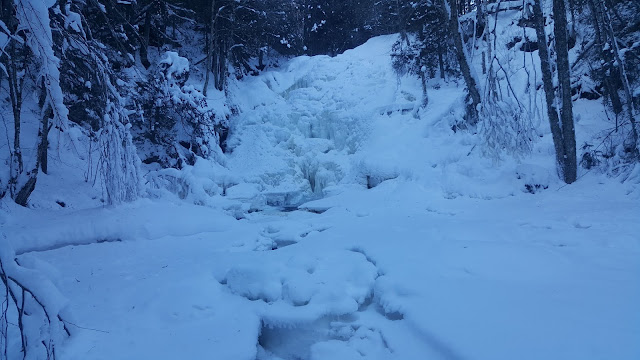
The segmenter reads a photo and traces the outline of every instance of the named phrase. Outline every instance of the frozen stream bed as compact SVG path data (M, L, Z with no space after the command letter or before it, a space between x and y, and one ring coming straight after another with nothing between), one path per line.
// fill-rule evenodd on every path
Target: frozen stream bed
M49 244L92 235L115 241L61 247L54 250L22 253L20 262L47 270L68 300L73 323L80 326L63 350L63 359L329 359L637 359L640 355L640 312L640 249L637 199L629 199L620 186L583 184L602 189L597 193L578 186L536 195L524 194L502 199L482 200L465 198L447 199L417 184L392 179L371 190L349 191L307 205L327 210L320 214L305 211L265 214L255 213L240 221L220 211L188 205L143 200L123 208L40 214L40 227L29 226L32 220L25 216L10 222L5 229L27 241L45 237ZM612 217L611 208L620 210Z

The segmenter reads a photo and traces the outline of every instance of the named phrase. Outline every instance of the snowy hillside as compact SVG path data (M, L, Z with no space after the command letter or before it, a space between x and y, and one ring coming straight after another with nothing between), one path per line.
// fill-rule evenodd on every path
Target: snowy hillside
M398 36L375 37L362 46L337 56L298 57L260 75L232 84L231 99L240 111L231 128L227 151L218 162L202 159L179 173L191 187L183 197L165 195L121 205L85 209L68 190L64 195L74 208L25 208L3 201L0 222L23 267L43 272L67 300L59 302L72 335L56 351L61 359L227 359L231 360L330 359L640 359L640 222L639 185L583 170L579 182L566 187L556 178L548 125L540 122L530 156L494 158L483 153L481 136L451 129L464 110L464 88L455 81L429 83L429 106L420 108L421 84L410 76L398 78L391 66L390 49ZM599 130L596 120L602 107L581 99L575 104L579 135L586 139ZM74 186L50 175L43 180L47 188ZM34 204L53 202L41 192L34 195ZM19 348L18 337L8 347Z

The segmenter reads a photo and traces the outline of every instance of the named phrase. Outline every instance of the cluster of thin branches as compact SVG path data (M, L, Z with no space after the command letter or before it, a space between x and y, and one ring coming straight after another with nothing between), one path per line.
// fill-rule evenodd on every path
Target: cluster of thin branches
M20 265L13 252L8 246L7 238L4 234L0 240L0 280L4 288L2 302L0 306L0 360L7 359L16 359L20 351L23 359L34 358L56 359L56 347L61 337L67 337L71 335L67 324L56 308L47 302L46 288L37 286L30 274L24 275L30 271ZM12 343L16 334L20 340L17 350Z

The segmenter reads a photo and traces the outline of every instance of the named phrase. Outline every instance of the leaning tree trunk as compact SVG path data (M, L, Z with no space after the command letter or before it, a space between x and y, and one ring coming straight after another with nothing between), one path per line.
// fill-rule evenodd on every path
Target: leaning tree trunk
M557 57L557 69L558 75L559 93L562 105L560 113L562 127L565 169L564 170L564 179L567 184L573 183L577 178L577 169L576 146L571 94L570 69L568 55L568 39L567 16L565 0L553 0L554 23L555 46Z
M39 106L42 110L42 117L39 128L36 161L34 168L26 172L27 180L16 194L14 201L21 206L27 206L28 200L35 188L40 167L46 175L48 172L48 135L50 128L50 120L53 116L53 110L46 102L47 93L46 90L44 77L41 82L41 91L39 99Z
M471 101L467 122L470 125L475 125L478 120L478 108L481 103L481 97L467 57L463 42L459 24L457 0L449 0L450 8L446 9L447 0L442 0L442 6L444 6L445 14L448 9L449 17L449 31L450 35L454 41L456 56L457 59L468 90Z

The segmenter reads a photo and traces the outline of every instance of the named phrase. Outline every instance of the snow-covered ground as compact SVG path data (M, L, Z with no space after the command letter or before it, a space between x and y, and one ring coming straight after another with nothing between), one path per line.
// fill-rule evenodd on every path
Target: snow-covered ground
M483 157L481 136L450 129L462 111L464 91L452 81L429 90L430 106L420 110L421 87L417 79L398 79L391 69L389 53L394 36L380 37L337 57L302 57L257 77L240 82L233 91L240 113L232 129L224 175L212 174L213 181L224 182L225 194L199 206L172 198L144 199L123 206L86 209L42 205L27 210L4 202L0 223L19 255L21 265L45 271L68 299L67 309L74 332L59 354L62 359L227 359L231 360L324 359L640 359L640 192L637 184L584 172L577 183L563 187L555 175L552 143L543 122L531 155L518 160ZM576 106L578 135L584 140L604 126L595 105L586 103ZM34 200L49 204L55 202L35 190ZM56 188L53 177L44 177L45 188ZM205 171L191 171L192 177L210 175ZM60 183L60 189L77 185Z
M89 210L66 214L63 219L42 220L49 229L28 229L33 220L25 216L6 229L11 234L51 235L56 232L67 238L81 238L62 230L89 223L111 242L69 246L53 250L23 253L20 262L37 265L42 259L56 268L55 274L46 269L69 300L69 310L78 328L66 347L63 358L74 359L207 359L427 359L636 359L640 354L640 311L640 244L638 238L638 198L628 197L622 188L592 179L574 186L533 195L524 193L502 199L443 198L441 194L418 183L398 180L388 181L371 190L354 190L305 205L316 212L254 213L241 221L208 208L143 201L118 209ZM127 216L113 217L115 211Z

